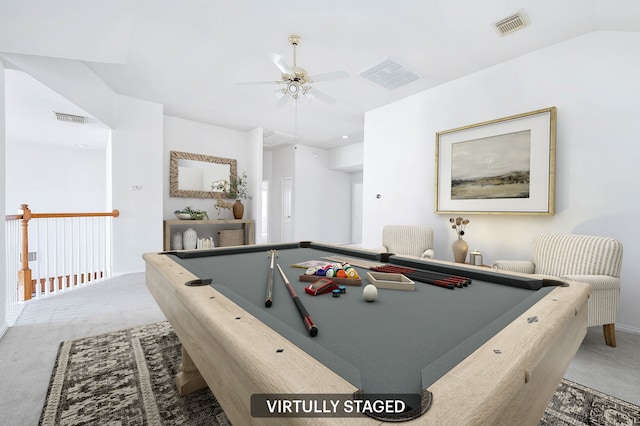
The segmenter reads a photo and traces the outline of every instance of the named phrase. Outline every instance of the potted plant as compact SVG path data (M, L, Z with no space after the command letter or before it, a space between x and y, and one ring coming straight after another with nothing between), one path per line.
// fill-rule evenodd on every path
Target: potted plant
M212 184L212 190L222 192L225 194L225 198L231 199L235 199L236 201L232 208L233 214L235 219L242 219L244 212L244 206L241 201L247 199L251 200L253 198L248 193L248 178L246 172L243 172L242 175L228 181L217 181Z

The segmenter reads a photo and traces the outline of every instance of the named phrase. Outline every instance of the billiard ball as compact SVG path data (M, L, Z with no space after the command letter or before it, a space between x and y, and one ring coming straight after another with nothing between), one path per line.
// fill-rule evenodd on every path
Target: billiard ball
M372 284L368 284L370 285L365 286L363 290L363 295L364 299L368 302L373 302L377 297L377 288Z

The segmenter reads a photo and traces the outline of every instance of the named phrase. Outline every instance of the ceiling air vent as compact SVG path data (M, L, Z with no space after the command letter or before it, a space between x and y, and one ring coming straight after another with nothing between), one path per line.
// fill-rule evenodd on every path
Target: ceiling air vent
M499 21L494 24L497 31L501 36L508 34L523 28L528 25L529 21L526 15L523 11L520 11L515 14Z
M60 121L75 123L80 124L85 124L87 121L87 117L75 115L56 112L54 112L55 115L57 120Z
M386 57L375 64L363 70L356 75L388 90L393 90L422 78L421 76L415 73L392 57Z

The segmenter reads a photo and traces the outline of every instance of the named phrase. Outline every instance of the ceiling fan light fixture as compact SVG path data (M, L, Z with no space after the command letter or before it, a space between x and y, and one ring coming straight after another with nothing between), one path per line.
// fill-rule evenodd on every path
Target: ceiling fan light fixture
M300 92L300 87L297 82L289 82L287 85L286 89L286 93L295 98L297 98Z
M312 86L304 86L302 82L296 81L291 81L286 84L286 87L282 91L283 94L288 95L295 99L297 99L301 96L309 95Z
M281 73L281 79L277 81L245 82L239 82L236 84L276 84L280 86L276 93L276 97L278 98L277 107L285 105L289 97L298 100L302 96L308 100L312 98L316 98L328 104L335 104L336 100L314 88L310 84L314 83L315 77L320 81L326 81L350 77L346 71L337 71L320 74L313 77L309 75L305 69L297 66L296 49L301 40L301 36L293 34L289 37L289 41L293 48L293 67L289 66L282 56L273 54L271 58L274 63Z

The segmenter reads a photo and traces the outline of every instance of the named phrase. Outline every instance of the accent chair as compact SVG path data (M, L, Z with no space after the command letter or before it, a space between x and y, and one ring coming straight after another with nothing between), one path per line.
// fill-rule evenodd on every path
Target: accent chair
M382 238L382 247L378 247L378 251L391 253L399 255L427 258L433 258L434 254L433 245L433 231L431 227L419 225L387 225L383 227Z
M620 277L623 249L621 242L615 239L607 237L571 234L546 234L535 237L532 244L531 256L529 261L513 261L505 260L495 261L492 266L495 269L551 276L588 283L593 287L588 304L588 327L602 325L606 344L615 348L615 324L619 302L620 286Z

